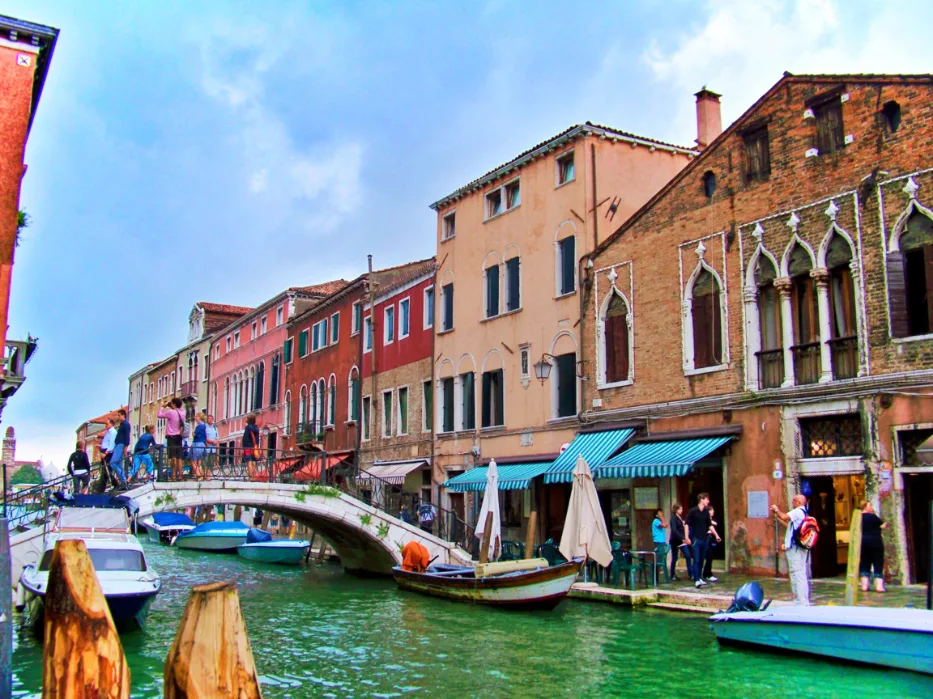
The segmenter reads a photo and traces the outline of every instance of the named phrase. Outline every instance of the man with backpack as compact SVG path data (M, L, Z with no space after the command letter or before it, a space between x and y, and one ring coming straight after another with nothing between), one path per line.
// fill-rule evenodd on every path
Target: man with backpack
M802 606L810 606L809 596L810 590L809 578L810 574L810 546L806 546L801 542L800 533L805 521L808 517L806 496L797 493L792 500L792 509L786 513L781 512L777 505L772 505L771 509L775 517L787 526L783 546L787 560L790 580L795 605ZM810 542L809 538L806 543Z

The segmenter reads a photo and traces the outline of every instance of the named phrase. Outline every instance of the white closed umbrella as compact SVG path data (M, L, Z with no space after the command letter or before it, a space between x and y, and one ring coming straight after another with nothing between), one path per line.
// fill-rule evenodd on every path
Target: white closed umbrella
M490 530L488 556L489 560L494 560L494 555L500 543L501 537L501 527L499 506L497 466L495 460L491 460L487 470L486 488L474 535L482 541L485 531L488 512L493 514Z
M587 556L603 566L609 566L612 561L611 546L604 518L590 468L581 454L577 460L573 473L573 483L570 501L564 525L559 548L562 555L569 560L578 556Z

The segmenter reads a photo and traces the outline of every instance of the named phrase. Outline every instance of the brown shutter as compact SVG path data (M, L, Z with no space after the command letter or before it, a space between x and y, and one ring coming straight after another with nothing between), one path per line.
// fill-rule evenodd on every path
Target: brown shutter
M698 369L711 366L709 335L709 302L707 297L701 296L692 298L692 310L694 345L694 368Z
M710 340L711 360L710 365L717 365L723 363L722 342L722 336L720 298L718 291L710 295L710 321L709 325L711 335Z
M605 324L606 342L607 382L615 382L627 380L629 376L628 357L629 353L628 344L628 329L625 315L608 316Z
M891 333L893 337L907 337L909 333L904 263L903 254L899 252L888 252L886 262Z
M928 327L933 331L933 245L925 245L923 249L924 253L926 291L926 303L929 322Z

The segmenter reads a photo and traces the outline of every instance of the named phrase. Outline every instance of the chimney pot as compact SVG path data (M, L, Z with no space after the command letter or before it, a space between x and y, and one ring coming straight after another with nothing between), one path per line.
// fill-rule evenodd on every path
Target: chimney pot
M697 127L697 146L701 151L721 134L722 130L720 95L709 90L704 86L699 92L695 93L696 101Z

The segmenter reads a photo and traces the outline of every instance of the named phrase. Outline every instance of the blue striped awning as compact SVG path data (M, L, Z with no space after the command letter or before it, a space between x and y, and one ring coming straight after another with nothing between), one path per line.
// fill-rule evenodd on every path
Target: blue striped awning
M602 463L594 473L594 478L639 478L683 476L691 471L696 463L732 439L731 436L707 438L638 443L620 454Z
M578 456L582 455L593 470L603 463L628 441L634 433L634 429L618 429L599 432L578 434L567 448L550 466L544 474L544 484L563 483L570 483L573 479L573 472Z
M551 466L551 462L534 462L530 463L502 465L497 465L499 490L521 490L529 488L532 479L542 474ZM485 490L488 467L482 466L464 472L442 484L448 490L456 492L481 492Z

